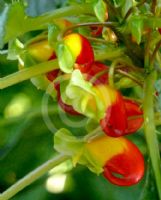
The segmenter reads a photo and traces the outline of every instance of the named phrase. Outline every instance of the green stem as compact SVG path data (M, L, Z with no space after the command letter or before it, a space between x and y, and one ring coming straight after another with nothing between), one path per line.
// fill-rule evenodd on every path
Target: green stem
M84 4L82 5L75 5L66 7L51 11L40 16L36 17L28 17L24 18L23 23L22 22L23 26L18 32L13 32L13 34L6 34L5 41L6 42L10 41L9 40L24 34L24 33L35 30L39 30L48 28L48 26L51 22L53 24L56 19L61 18L63 18L69 16L79 16L82 14L94 14L93 7L92 8L91 4Z
M107 51L109 50L103 51L95 51L95 60L98 61L106 60L113 61L115 58L122 57L126 54L124 54L125 52L125 48L115 48L117 49L113 49L111 52L111 50Z
M0 89L3 89L13 85L29 79L36 76L47 73L48 72L59 68L57 59L53 61L49 61L38 64L28 68L26 68L12 74L2 78L0 78ZM123 55L123 48L118 48L120 49L117 49L111 53L112 52L102 52L98 53L95 57L97 61L100 60L112 60L117 57L119 56L119 57Z
M158 190L159 198L161 200L161 170L160 163L161 165L160 158L159 147L156 133L155 126L154 107L153 97L154 89L154 84L156 76L156 72L151 72L153 73L149 74L145 81L144 94L143 108L144 110L144 124L145 136L149 152L150 157L152 164L153 169L156 181L156 185Z
M58 68L58 64L57 60L53 60L55 61L50 61L38 64L28 68L26 68L14 73L3 78L0 78L0 89L3 89L10 86L18 83L29 79L36 76L46 73L50 71Z
M69 31L76 28L82 27L86 26L84 27L88 26L86 27L95 26L105 27L116 28L118 25L118 23L114 22L107 21L109 22L92 22L80 23L66 28L60 35L60 39L64 37Z
M15 195L29 185L35 181L47 172L54 167L70 158L68 157L63 155L59 155L50 160L45 163L30 173L25 176L25 177L21 179L16 183L8 189L3 193L0 196L0 200L7 200L14 196Z
M150 66L152 66L155 60L157 53L159 50L161 46L161 39L156 45L156 46L152 55L150 59Z

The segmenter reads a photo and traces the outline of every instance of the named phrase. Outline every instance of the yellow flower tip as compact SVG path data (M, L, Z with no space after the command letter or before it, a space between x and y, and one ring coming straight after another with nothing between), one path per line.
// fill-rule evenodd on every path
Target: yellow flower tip
M109 160L113 157L119 154L125 153L123 152L126 151L127 147L127 144L124 138L121 137L117 138L113 138L105 135L92 141L91 142L86 144L86 148L90 154L92 158L102 166L104 166L108 160Z
M94 86L94 90L96 93L96 94L100 100L101 101L102 101L105 107L106 108L107 108L117 101L118 96L118 92L112 88L110 86L101 84L102 85L98 85Z
M94 53L92 48L88 40L83 36L77 33L73 33L64 37L64 42L69 48L71 52L76 60L76 63L80 64L84 64L91 63L94 61Z

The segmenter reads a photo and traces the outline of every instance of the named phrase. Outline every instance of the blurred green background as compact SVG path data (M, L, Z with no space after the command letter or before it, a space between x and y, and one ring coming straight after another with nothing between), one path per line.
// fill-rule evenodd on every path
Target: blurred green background
M53 134L46 125L43 119L41 110L42 106L42 100L44 92L36 89L29 80L24 82L0 91L0 192L2 192L17 181L19 179L49 159L54 155L53 144ZM84 167L79 166L71 170L71 163L67 162L56 170L44 176L11 199L18 200L48 200L52 199L63 200L80 200L84 199L93 200L135 200L150 199L157 200L157 197L154 183L151 174L150 166L148 167L144 180L136 186L128 187L119 187L112 185L105 179L101 176L97 176ZM52 9L58 8L66 4L63 0L28 0L28 6L27 11L29 15L35 16ZM0 55L0 77L3 77L17 70L17 61L8 61L5 55ZM66 127L69 124L64 124L57 113L58 111L57 106L53 103L52 99L49 99L50 116L56 128ZM67 127L77 134L81 134L84 129ZM138 135L137 143L144 143L143 139ZM78 122L81 119L77 119Z

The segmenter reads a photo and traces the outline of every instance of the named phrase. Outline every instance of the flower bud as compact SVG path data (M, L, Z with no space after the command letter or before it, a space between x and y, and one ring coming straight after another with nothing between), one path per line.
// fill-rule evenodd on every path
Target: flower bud
M40 62L43 62L48 60L53 56L55 55L53 48L49 45L47 40L40 40L42 41L35 42L30 44L27 49L31 56L36 60Z

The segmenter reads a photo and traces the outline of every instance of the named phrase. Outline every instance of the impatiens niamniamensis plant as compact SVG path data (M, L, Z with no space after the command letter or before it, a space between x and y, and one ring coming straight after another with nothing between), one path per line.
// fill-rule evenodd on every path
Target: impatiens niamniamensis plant
M113 184L120 186L131 186L138 183L143 178L147 168L149 159L158 192L158 198L161 199L161 167L159 141L157 128L161 123L161 91L160 87L161 67L161 0L148 1L82 0L73 2L69 0L65 7L34 17L27 16L25 9L25 4L15 1L8 3L2 2L0 20L1 27L0 32L0 45L2 49L2 54L7 45L7 59L12 60L18 60L18 67L16 72L5 77L0 78L0 90L20 82L30 79L33 84L36 88L48 93L53 102L56 102L63 112L76 118L80 116L86 119L85 130L83 136L75 136L72 130L68 130L64 127L54 132L54 148L60 155L47 163L33 172L34 176L30 174L2 194L0 199L9 199L26 186L31 183L43 174L65 160L70 159L75 167L79 164L83 165L97 175L103 174L106 179ZM132 134L138 135L146 139L147 153L146 155L132 139ZM24 37L25 33L35 32L31 38ZM139 133L139 129L144 131Z

